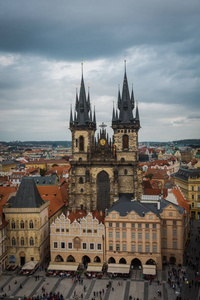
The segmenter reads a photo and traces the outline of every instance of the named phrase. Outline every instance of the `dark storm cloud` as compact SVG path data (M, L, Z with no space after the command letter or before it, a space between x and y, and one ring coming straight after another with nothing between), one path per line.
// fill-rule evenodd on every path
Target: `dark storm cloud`
M80 61L84 59L84 74L86 90L90 85L91 100L96 107L97 121L107 123L109 131L113 102L117 103L118 84L123 82L123 60L125 54L127 61L127 72L130 90L133 81L135 97L139 102L141 122L140 140L156 140L170 140L192 136L197 137L200 124L198 117L200 93L199 89L200 67L200 44L199 40L200 30L200 0L183 1L137 0L118 0L104 1L81 0L70 1L64 0L4 1L0 0L0 132L0 140L29 139L35 140L50 139L55 140L70 139L71 135L68 129L70 103L74 106L76 84L79 88L81 74Z
M39 55L43 55L58 59L74 59L80 61L81 57L85 59L90 59L112 55L119 54L127 48L138 45L154 45L174 43L194 38L194 41L191 47L187 46L187 51L197 51L198 48L196 40L199 22L198 18L199 8L198 1L160 1L156 0L150 1L87 1L26 1L19 0L17 1L1 1L0 20L0 34L1 38L0 45L0 50L18 53L33 53Z

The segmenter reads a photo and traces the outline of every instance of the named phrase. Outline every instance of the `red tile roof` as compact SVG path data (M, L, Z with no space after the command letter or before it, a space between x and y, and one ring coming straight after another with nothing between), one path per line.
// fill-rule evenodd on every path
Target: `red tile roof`
M71 223L74 222L75 218L78 222L78 220L83 218L87 216L87 214L85 210L78 210L74 212L70 212L68 216L66 216L70 219ZM99 210L94 210L91 212L94 219L95 217L99 222L100 223L104 223L105 214L102 212L97 211Z

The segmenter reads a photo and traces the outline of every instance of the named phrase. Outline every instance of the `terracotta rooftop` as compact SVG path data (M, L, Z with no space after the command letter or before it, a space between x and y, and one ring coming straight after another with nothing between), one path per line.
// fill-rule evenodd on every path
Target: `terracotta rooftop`
M75 212L71 212L67 217L70 219L71 223L74 222L75 218L78 222L78 220L83 218L87 216L87 214L85 210L78 210ZM91 212L94 219L95 217L99 222L100 223L104 223L105 214L102 212L97 211L99 210L95 210Z

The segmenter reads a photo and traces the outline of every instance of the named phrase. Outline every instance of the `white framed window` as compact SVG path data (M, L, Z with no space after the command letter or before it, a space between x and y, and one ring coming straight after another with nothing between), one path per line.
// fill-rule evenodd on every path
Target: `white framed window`
M122 223L122 227L125 228L126 228L126 223Z
M138 246L138 252L142 252L142 245L140 243Z
M145 239L148 240L149 240L149 233L145 233Z
M116 251L120 251L120 244L116 244Z
M138 239L142 239L142 232L139 232L138 235Z
M152 215L149 215L149 219L152 219Z
M83 250L87 250L87 243L83 242L85 243L82 243L82 248Z
M90 250L94 250L94 243L90 243Z
M173 249L177 249L177 242L175 241L173 241Z
M120 226L119 222L116 223L116 228L119 228Z
M153 233L153 240L157 240L157 234L155 233Z
M111 229L112 225L112 222L109 222L109 226Z
M63 249L65 249L65 242L61 242L60 244L60 248Z
M131 232L131 239L135 239L135 232Z
M166 250L167 246L167 241L165 240L163 240L163 248L165 248Z
M173 237L176 237L177 235L177 230L173 230Z
M127 247L126 244L122 244L122 251L127 251Z
M113 213L112 218L115 218L117 216L114 214Z
M73 242L68 242L68 249L72 249L73 248L72 243Z
M135 248L136 250L135 245L136 244L132 244L131 247L131 251L134 252L135 252Z
M149 244L146 244L145 246L145 250L146 252L150 252L150 248Z
M126 231L123 231L122 234L122 238L125 239L126 239Z
M155 229L156 228L156 224L153 224L153 228Z
M53 242L53 249L58 249L58 242Z
M101 243L97 243L97 250L100 250L98 251L102 250L102 244Z
M111 243L109 243L109 251L113 251L113 244Z
M116 239L119 239L120 237L120 232L117 231L116 234Z
M135 223L132 223L131 226L131 228L135 228Z
M109 238L113 238L113 232L111 231L109 231Z
M156 253L157 251L157 245L153 245L153 253Z
M134 219L135 217L135 215L131 215L131 218Z

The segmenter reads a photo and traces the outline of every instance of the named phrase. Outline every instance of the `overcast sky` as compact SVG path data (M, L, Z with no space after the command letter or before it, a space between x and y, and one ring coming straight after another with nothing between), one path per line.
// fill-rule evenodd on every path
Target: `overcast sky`
M29 140L71 140L71 133L69 129L69 117L70 103L74 107L76 88L80 89L81 71L81 64L83 60L84 77L86 89L90 88L91 103L95 106L98 125L102 122L107 123L109 134L113 133L110 128L113 103L117 104L118 84L122 88L124 72L124 58L127 62L127 74L130 91L133 84L135 98L138 102L141 126L139 133L139 141L167 141L191 138L200 138L200 0L120 0L103 0L99 1L89 0L36 0L32 1L22 0L0 0L0 141Z

